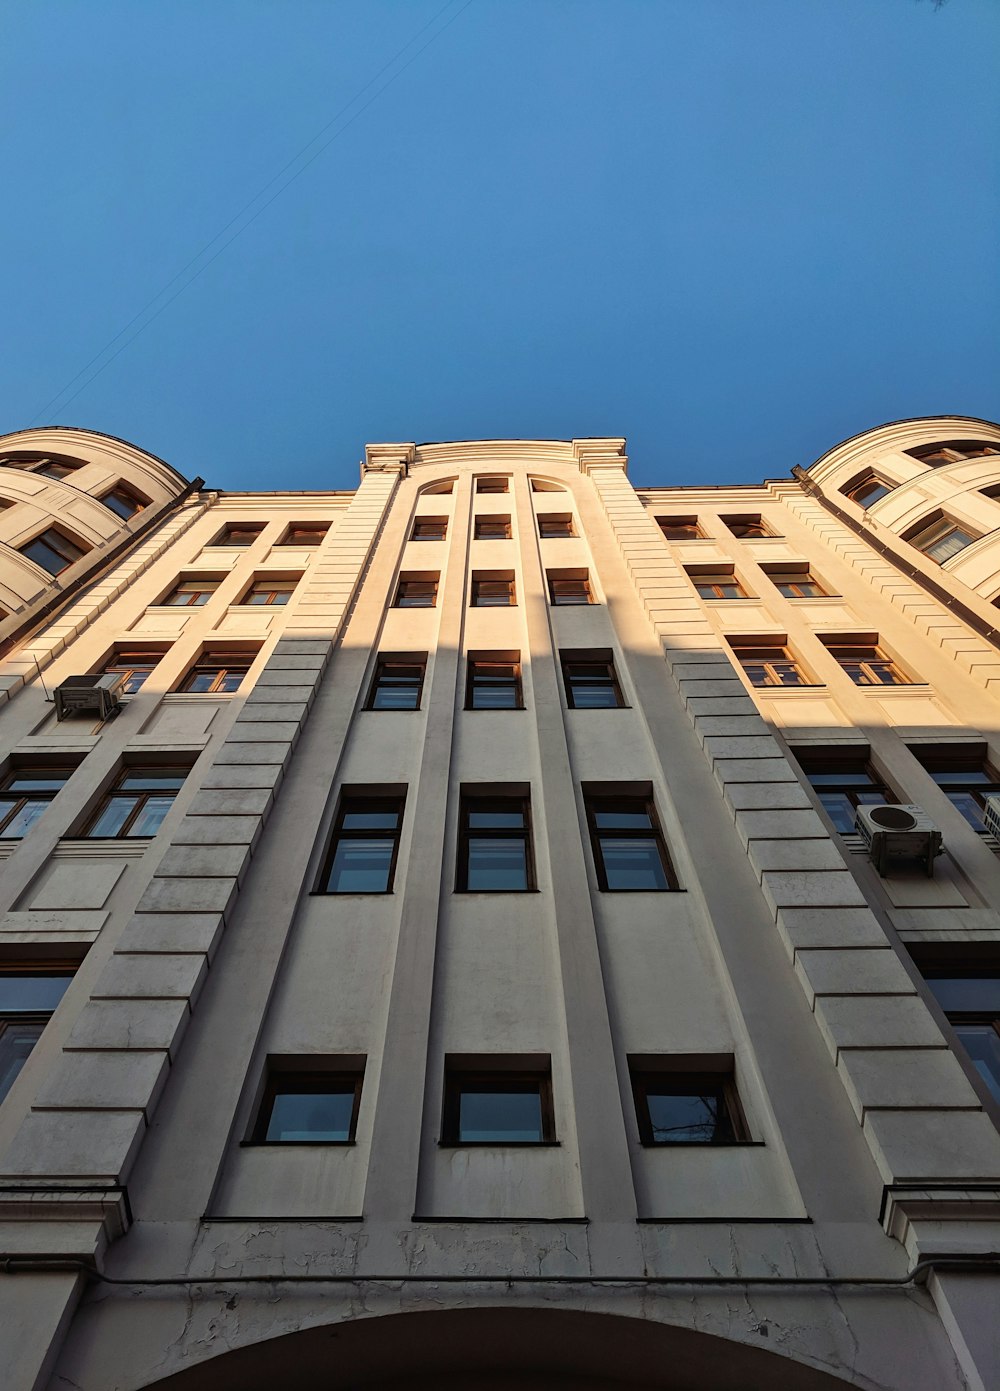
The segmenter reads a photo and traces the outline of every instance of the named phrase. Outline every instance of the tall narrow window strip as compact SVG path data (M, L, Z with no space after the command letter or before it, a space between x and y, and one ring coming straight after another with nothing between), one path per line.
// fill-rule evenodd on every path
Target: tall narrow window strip
M405 797L401 795L369 795L353 792L342 797L337 814L321 891L330 894L384 894L392 891L400 840Z
M526 892L535 888L529 800L525 795L499 795L464 792L461 800L457 887L458 892Z

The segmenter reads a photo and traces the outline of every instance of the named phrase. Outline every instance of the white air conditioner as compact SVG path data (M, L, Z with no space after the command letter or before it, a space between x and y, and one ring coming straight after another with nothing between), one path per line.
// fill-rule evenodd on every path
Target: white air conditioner
M935 857L943 852L942 833L919 806L908 804L859 805L856 810L855 828L865 842L870 858L880 875L885 876L890 861L894 859L921 859L928 877L933 875Z
M61 721L74 714L94 712L102 722L117 713L120 707L120 691L127 678L125 673L104 675L81 675L68 677L55 689L54 695L57 719Z
M986 830L995 837L1000 838L1000 794L987 794L985 798L984 818Z

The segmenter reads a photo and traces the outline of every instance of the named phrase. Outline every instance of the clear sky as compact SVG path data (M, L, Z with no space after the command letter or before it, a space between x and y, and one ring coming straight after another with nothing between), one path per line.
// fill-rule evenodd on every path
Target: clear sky
M1000 2L992 0L710 0L139 0L7 0L0 8L0 155L3 171L0 432L38 423L79 425L121 436L222 488L353 488L365 441L626 435L636 483L738 482L785 474L851 434L894 418L948 412L1000 418Z

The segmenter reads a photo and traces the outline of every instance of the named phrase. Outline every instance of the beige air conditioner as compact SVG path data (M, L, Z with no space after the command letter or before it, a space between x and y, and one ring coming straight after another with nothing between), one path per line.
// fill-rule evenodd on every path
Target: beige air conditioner
M934 873L934 858L943 852L942 833L919 806L908 804L876 804L859 806L856 810L855 828L866 844L870 859L881 876L887 876L892 860L921 860L928 877Z
M93 712L102 722L118 712L120 705L119 693L127 678L125 673L105 675L80 675L67 677L54 691L54 696L57 720L62 721L72 715Z

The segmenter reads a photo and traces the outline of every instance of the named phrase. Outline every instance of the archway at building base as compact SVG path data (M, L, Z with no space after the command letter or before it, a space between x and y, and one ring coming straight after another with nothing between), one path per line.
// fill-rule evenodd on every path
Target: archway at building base
M775 1353L718 1337L649 1320L578 1311L494 1307L413 1312L362 1318L281 1336L213 1357L195 1367L150 1384L147 1391L272 1391L277 1385L288 1391L455 1391L571 1391L624 1391L628 1388L653 1387L668 1391L844 1391L851 1383Z

